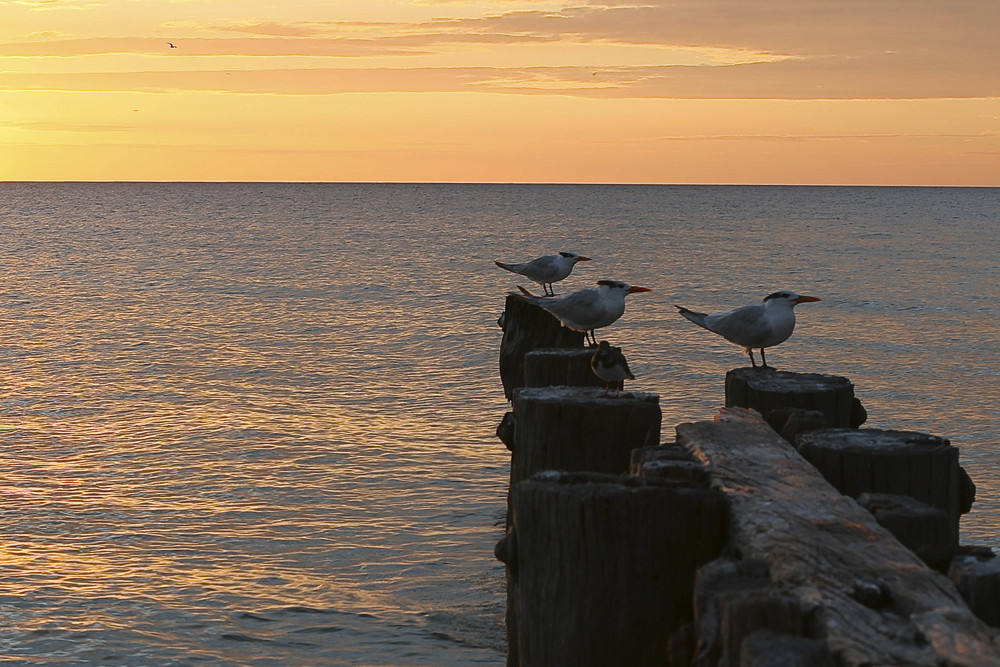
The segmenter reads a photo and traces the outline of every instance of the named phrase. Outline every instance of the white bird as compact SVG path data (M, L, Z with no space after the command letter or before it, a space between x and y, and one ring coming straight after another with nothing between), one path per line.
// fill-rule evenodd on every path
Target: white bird
M591 258L570 252L559 252L558 254L541 256L528 262L520 263L507 263L495 261L496 265L504 269L521 275L541 285L546 296L553 296L552 283L560 281L569 276L576 263L580 261L590 261Z
M625 282L610 280L599 280L597 288L588 288L560 296L543 297L532 294L523 287L517 286L525 299L545 310L556 318L567 328L585 333L586 340L592 348L597 346L594 330L608 326L617 320L625 313L625 297L631 293L652 291L648 288L632 286Z
M616 388L616 397L624 389L624 379L636 379L630 370L626 359L622 352L620 347L612 346L605 340L601 340L597 351L591 358L591 368L595 375L605 382L605 390L603 395L607 396L608 392L613 384Z
M775 346L787 340L792 333L795 325L794 307L800 303L821 301L813 296L801 296L791 291L785 290L773 293L765 297L762 304L744 306L731 311L709 314L695 312L675 304L681 315L698 325L722 336L727 340L742 347L749 356L753 367L757 367L752 350L759 348L763 366L767 366L763 348Z

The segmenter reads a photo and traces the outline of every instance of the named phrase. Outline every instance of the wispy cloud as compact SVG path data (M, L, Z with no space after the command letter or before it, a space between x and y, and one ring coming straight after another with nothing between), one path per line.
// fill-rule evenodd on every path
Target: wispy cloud
M647 0L643 2L533 3L497 0L487 5L495 10L480 16L405 22L375 21L257 20L164 24L179 31L171 40L180 48L168 50L165 40L124 36L75 40L37 33L24 41L0 44L0 56L33 57L114 54L130 54L204 57L186 76L196 87L217 77L210 57L339 59L337 71L309 62L288 83L278 80L288 72L259 63L235 69L281 71L277 76L255 71L254 89L297 93L307 80L317 92L343 92L387 86L386 90L488 90L524 94L561 92L591 96L824 99L966 97L1000 96L1000 41L995 38L995 26L1000 25L1000 4L992 0L927 1L916 10L911 0L844 0L833 4L825 0ZM141 72L132 77L156 88L158 80L177 78L171 73ZM86 0L19 0L31 5L79 6ZM363 61L364 67L351 68L343 59ZM444 10L449 3L424 0ZM238 76L229 84L240 90Z

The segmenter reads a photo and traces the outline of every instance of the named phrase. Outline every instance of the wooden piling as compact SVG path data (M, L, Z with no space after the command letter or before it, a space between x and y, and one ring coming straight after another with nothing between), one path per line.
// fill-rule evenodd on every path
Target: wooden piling
M826 428L845 427L855 428L861 425L868 416L854 394L854 386L847 378L829 375L794 373L775 370L769 367L733 369L727 373L725 381L725 406L754 409L769 421L773 411L795 408L805 411L815 411L822 415L821 426Z
M968 493L965 483L967 477L960 474L959 451L944 438L917 432L871 429L825 429L803 433L795 440L799 453L808 461L836 488L846 495L855 498L866 492L905 495L942 511L949 517L952 546L957 546L960 516L970 503L964 498Z
M718 556L726 540L726 509L723 497L703 484L680 484L672 481L608 475L546 472L518 484L513 495L514 519L511 537L517 543L516 551L515 582L517 664L529 667L555 665L603 667L607 665L667 665L672 631L692 619L692 596L696 567Z
M950 519L944 511L905 495L877 493L862 493L857 499L859 505L871 513L879 524L888 530L906 547L919 557L930 567L943 573L947 573L957 546Z
M1000 557L996 557L989 548L960 547L959 554L954 557L948 574L974 613L985 622L994 627L1000 627Z
M511 400L516 389L525 386L524 377L524 356L532 350L542 348L584 348L584 334L565 328L551 315L542 309L515 295L509 295L506 300L505 309L502 319L504 331L500 347L499 366L501 379L507 399Z
M516 420L514 438L515 446L511 461L511 485L515 484L542 470L584 471L618 474L629 472L631 449L659 443L662 414L656 394L634 393L617 397L602 395L602 391L595 388L563 387L521 388L514 396L514 413Z
M593 373L590 362L596 350L591 348L539 348L526 353L524 357L524 387L564 386L579 386L604 387L605 383Z

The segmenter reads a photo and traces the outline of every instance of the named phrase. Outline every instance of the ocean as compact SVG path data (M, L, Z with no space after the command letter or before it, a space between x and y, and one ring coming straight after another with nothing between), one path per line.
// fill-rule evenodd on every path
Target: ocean
M870 415L866 426L923 431L951 439L978 488L977 502L962 524L962 542L1000 548L1000 289L1000 189L924 188L550 185L4 183L0 185L0 492L0 662L15 665L504 665L504 575L492 548L503 533L509 454L493 432L508 407L498 376L499 316L508 291L525 282L493 265L564 250L591 256L555 289L561 293L610 277L653 290L630 296L625 317L597 334L624 349L636 378L628 388L660 395L665 439L678 423L710 419L723 402L723 375L747 360L738 348L680 318L673 303L704 311L728 310L784 288L823 299L799 306L793 338L768 353L768 363L781 370L846 375Z

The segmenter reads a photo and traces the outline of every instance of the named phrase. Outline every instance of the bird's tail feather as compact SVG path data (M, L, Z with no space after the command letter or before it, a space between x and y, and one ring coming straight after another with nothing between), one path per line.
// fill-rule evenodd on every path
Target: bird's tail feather
M495 261L495 264L499 267L512 272L516 272L515 271L514 265L498 261Z
M513 296L518 296L527 300L530 302L535 303L543 298L543 297L534 294L524 287L520 285L516 285L519 291L515 292L512 291L508 293Z
M698 312L675 304L675 306L679 311L680 314L687 319L700 326L707 328L706 321L707 314Z

